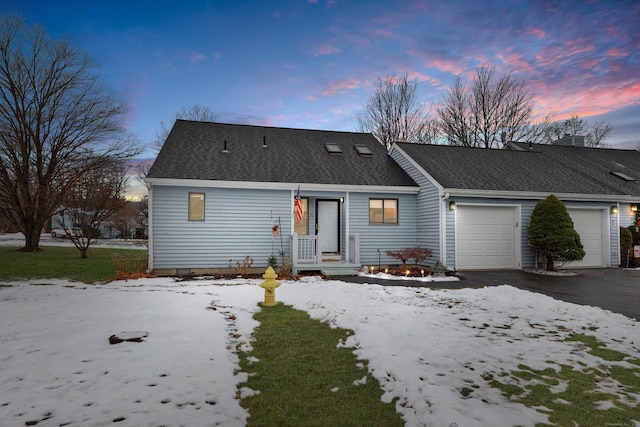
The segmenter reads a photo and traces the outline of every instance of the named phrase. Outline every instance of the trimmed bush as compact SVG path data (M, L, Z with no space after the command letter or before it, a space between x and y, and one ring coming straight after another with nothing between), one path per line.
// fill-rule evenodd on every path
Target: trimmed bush
M546 270L554 271L556 262L578 261L584 258L585 252L580 240L579 234L575 231L573 222L565 206L553 193L545 199L538 202L532 214L528 230L529 243L535 252L545 257L546 261Z
M633 245L633 237L630 228L620 227L620 245L621 267L627 267L630 263L629 256L629 252ZM634 261L631 257L631 263Z

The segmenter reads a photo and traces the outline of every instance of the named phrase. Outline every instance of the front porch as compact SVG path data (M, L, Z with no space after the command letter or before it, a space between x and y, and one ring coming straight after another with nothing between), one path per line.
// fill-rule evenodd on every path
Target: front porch
M317 249L322 247L322 235L299 235L295 232L291 235L290 248L293 274L296 274L301 271L318 271L327 276L357 275L360 268L360 239L359 234L353 234L349 236L346 242L346 248L338 254L323 253Z

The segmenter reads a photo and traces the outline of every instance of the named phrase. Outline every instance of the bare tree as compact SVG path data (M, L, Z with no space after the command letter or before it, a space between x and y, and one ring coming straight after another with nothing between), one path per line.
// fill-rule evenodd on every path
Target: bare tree
M538 126L531 126L531 120L534 107L534 98L524 82L517 80L510 74L498 75L494 66L478 68L469 88L459 77L454 77L454 83L447 91L440 106L437 110L442 131L450 144L474 147L491 148L501 147L502 140L538 140L541 132Z
M384 145L388 148L394 142L429 142L433 132L433 124L425 110L416 97L417 80L409 80L406 74L401 76L392 75L384 78L378 78L375 93L368 99L363 111L357 115L358 126L360 131L372 133Z
M163 121L160 122L160 128L156 133L156 137L153 146L159 152L168 136L173 125L177 119L211 122L215 121L217 118L217 114L208 107L197 104L188 107L184 107L175 114L175 118L170 123ZM150 168L150 164L142 167L142 169L138 171L138 174L144 177Z
M440 119L440 128L447 139L449 145L474 146L475 142L469 118L469 99L468 90L459 77L455 77L453 86L445 93L442 105L436 110Z
M585 143L587 147L598 148L605 148L609 145L604 141L608 135L613 129L611 125L601 120L591 123L588 122L576 115L573 115L569 118L564 120L556 121L550 124L544 142L550 143L567 135L576 135L585 136Z
M126 187L126 163L120 159L110 162L105 162L88 170L83 170L68 188L64 199L58 214L59 220L57 226L64 228L74 245L81 252L81 258L87 258L87 253L92 241L99 237L101 233L101 226L113 218L116 213L125 206L124 194ZM77 229L77 233L70 233L71 228Z
M588 147L597 148L605 148L610 147L608 143L604 142L604 140L613 129L613 126L605 122L600 120L595 122L590 125L590 130L586 136L585 142Z
M40 233L45 223L58 210L68 191L79 177L110 159L127 159L136 154L138 150L117 137L123 131L120 122L126 112L126 106L109 95L97 80L97 66L88 56L65 41L54 41L39 26L29 26L17 15L0 17L0 211L25 237L24 251L39 251Z

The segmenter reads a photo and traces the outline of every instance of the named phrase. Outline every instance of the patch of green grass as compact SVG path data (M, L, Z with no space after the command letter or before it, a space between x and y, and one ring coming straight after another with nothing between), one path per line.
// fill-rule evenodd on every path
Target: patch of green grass
M499 389L510 400L524 404L548 415L551 425L562 426L585 425L634 425L634 420L640 420L640 404L637 397L640 393L640 368L623 366L620 361L635 363L636 359L622 353L608 349L594 337L581 334L573 334L566 340L580 342L590 349L589 353L604 360L597 369L584 367L583 363L575 366L554 363L558 369L549 368L542 370L536 370L521 364L512 372L497 381L490 372L482 376L490 385Z
M394 403L381 402L382 391L377 380L367 372L366 361L358 360L350 348L337 347L340 342L344 342L353 332L345 329L332 328L321 322L311 319L307 313L279 303L276 307L264 307L253 316L261 324L253 332L252 352L239 354L241 370L249 374L248 380L240 386L261 392L241 399L241 405L247 409L250 415L247 426L401 426L405 423L395 409ZM255 358L260 361L251 362Z
M583 334L573 334L567 338L566 341L580 342L591 349L589 353L597 357L599 357L607 361L622 361L627 355L618 351L607 349L605 345L597 341L596 337Z
M0 246L0 282L5 281L35 279L46 279L57 278L88 283L105 281L115 276L116 270L112 260L112 253L118 253L123 256L129 256L133 257L141 254L146 258L147 250L112 249L108 248L89 248L87 259L81 259L79 251L74 247L42 247L43 251L27 253L18 251L19 247Z

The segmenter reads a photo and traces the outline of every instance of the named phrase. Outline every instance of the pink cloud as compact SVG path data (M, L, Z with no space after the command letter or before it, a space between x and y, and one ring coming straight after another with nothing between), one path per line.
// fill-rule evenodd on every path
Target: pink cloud
M315 46L313 49L313 56L317 57L320 56L330 55L342 52L342 49L330 44L322 44L324 45Z
M435 57L433 53L427 53L417 48L411 48L406 51L407 55L420 58L424 61L422 65L426 68L434 68L438 70L456 75L460 75L465 71L465 67L449 59Z
M198 63L207 58L202 54L198 53L192 53L189 58L189 62L194 63Z
M351 77L338 80L331 83L322 91L322 95L327 96L331 96L337 93L343 93L351 90L360 88L362 85L362 81L356 78Z
M606 55L610 57L625 57L629 56L629 53L620 49L616 48L611 48L606 51Z
M583 85L578 87L566 85L562 83L549 87L545 87L544 91L540 92L536 98L539 111L555 114L555 119L563 119L575 114L583 117L597 115L628 106L638 104L640 100L640 83L632 79L622 82L618 81L604 82L595 85L590 81L586 81Z
M547 37L548 33L544 30L540 28L534 28L529 30L525 33L532 35L538 39L543 39Z
M585 69L590 70L594 68L600 61L601 60L597 58L594 58L590 59L586 59L579 62L579 67Z
M391 37L393 33L391 31L377 28L379 29L373 29L374 34L387 38L389 38Z
M531 74L536 74L537 70L533 67L529 61L524 60L522 54L515 52L511 52L507 54L497 54L497 57L510 69L514 69L518 71L523 71L527 72Z
M440 79L435 78L419 72L414 70L409 70L405 72L410 80L416 80L420 82L425 82L431 86L438 87L441 83Z

